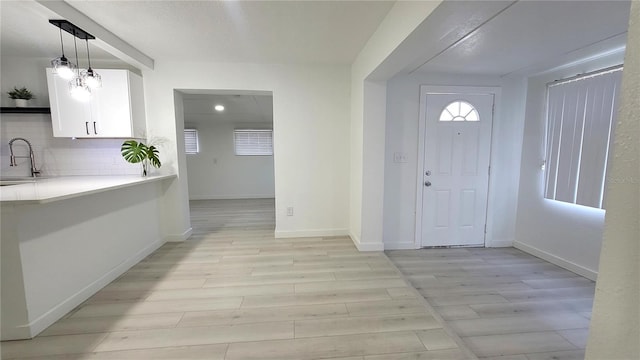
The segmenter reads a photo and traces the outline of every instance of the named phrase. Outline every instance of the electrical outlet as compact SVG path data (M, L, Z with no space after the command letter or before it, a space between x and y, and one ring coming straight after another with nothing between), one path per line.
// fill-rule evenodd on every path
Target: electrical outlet
M292 207L287 207L287 216L293 216L294 214L294 208Z

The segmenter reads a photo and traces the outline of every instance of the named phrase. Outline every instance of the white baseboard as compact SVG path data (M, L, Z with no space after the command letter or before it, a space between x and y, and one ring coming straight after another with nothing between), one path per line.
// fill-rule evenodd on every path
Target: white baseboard
M356 235L350 231L349 231L348 235L351 239L355 246L357 247L360 242L360 238Z
M276 197L272 194L255 194L251 195L212 195L194 196L190 196L188 200L223 200L246 199L273 199Z
M414 242L401 242L399 243L384 243L384 250L409 250L418 249L418 248Z
M39 317L31 321L28 326L30 330L31 339L63 317L68 313L128 270L163 245L163 241L157 241L150 244L90 284L76 293L72 295L58 305Z
M491 240L493 241L488 241L485 243L485 247L492 248L509 247L513 247L515 241L511 240Z
M182 242L186 240L191 236L193 232L193 228L190 228L181 234L170 234L165 236L164 239L165 242Z
M361 252L372 251L384 251L385 247L383 243L363 243L359 237L354 234L350 232L349 231L349 235L357 249Z
M26 339L30 339L36 336L30 332L30 327L27 323L27 325L22 325L3 329L1 336L2 341L22 340Z
M317 230L311 230L289 231L284 231L276 230L274 234L275 238L286 238L309 237L321 237L344 236L348 235L348 229L319 229Z
M597 272L574 263L563 258L557 256L523 243L515 241L513 245L516 248L535 256L580 275L594 281L596 281L598 273Z

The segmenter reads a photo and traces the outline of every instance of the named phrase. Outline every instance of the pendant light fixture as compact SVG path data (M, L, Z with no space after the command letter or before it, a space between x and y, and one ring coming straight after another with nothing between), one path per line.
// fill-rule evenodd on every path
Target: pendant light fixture
M83 70L81 74L83 80L88 87L92 89L101 88L102 84L101 76L91 68L89 49L88 40L89 39L85 38L87 52L88 66L88 70Z
M80 69L76 67L76 75L69 84L69 88L72 96L76 99L81 101L85 101L89 99L91 95L91 91L89 87L88 87L80 73ZM76 62L78 62L77 47L76 35L74 29L74 46L75 50Z
M51 65L53 66L55 73L64 79L69 80L74 77L74 72L76 65L71 62L65 57L64 53L64 49L62 33L62 29L60 26L60 38L62 51L62 55L60 57L56 58L51 61Z
M87 101L91 96L91 88L99 88L102 84L101 77L91 68L89 52L88 40L96 38L67 20L57 20L53 19L48 21L60 29L61 39L62 44L62 30L72 34L74 38L74 44L76 63L78 63L77 38L86 41L87 51L88 66L87 70L82 70L68 60L64 55L64 49L61 57L53 60L52 64L56 70L56 74L65 79L70 79L69 86L69 90L73 98L82 101ZM67 70L63 65L70 65ZM64 69L61 71L57 69Z

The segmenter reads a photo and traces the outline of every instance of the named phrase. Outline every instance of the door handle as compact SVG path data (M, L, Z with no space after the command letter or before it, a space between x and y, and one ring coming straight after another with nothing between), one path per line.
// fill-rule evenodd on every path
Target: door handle
M88 122L85 122L85 127L87 136L88 135L90 135L88 127Z
M433 184L429 181L427 181L423 184L427 187L429 187Z
M94 134L96 134L97 136L96 124L95 120L93 123Z

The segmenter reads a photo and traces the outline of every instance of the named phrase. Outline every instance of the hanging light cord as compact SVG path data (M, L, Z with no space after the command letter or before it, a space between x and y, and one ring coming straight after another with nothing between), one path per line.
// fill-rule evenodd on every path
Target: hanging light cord
M74 43L75 51L76 63L78 64L77 69L77 73L79 77L80 70L78 58L77 47L76 36L75 29L73 34L74 36Z
M85 38L87 51L88 65L88 69L91 69L90 57L89 50L88 42L88 38Z
M60 32L61 45L62 51L62 57L64 57L64 47L62 33L62 29L61 27L59 28Z

